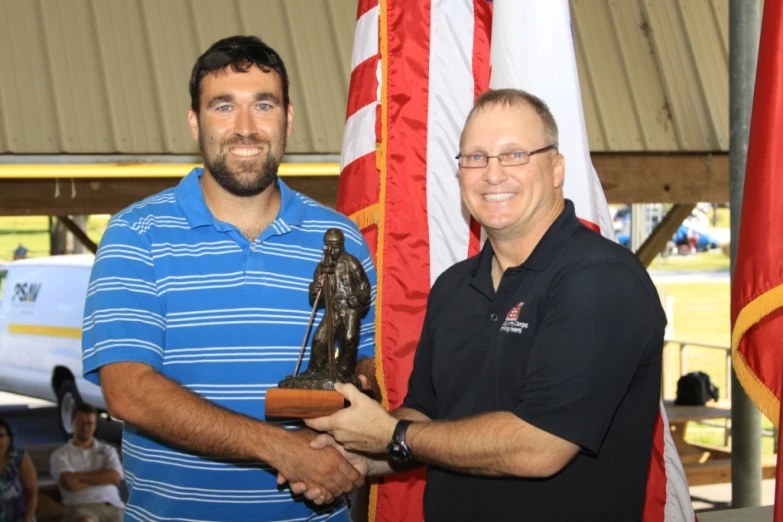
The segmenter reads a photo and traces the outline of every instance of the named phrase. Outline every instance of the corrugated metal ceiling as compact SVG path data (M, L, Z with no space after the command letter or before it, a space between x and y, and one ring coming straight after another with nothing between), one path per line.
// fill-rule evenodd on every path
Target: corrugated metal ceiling
M186 126L187 83L194 58L214 41L232 33L258 34L279 51L288 64L298 124L288 146L291 154L339 154L350 73L350 60L357 0L0 0L0 153L23 154L192 154L197 151ZM728 0L571 0L578 64L590 145L592 151L728 151Z

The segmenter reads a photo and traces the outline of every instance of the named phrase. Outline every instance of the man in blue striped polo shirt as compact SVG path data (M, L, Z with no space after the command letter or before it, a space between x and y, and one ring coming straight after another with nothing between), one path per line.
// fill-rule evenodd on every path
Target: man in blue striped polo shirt
M299 427L264 422L265 391L293 372L310 313L309 286L321 257L324 233L332 227L343 231L346 251L360 260L369 278L374 303L376 277L369 250L356 226L345 217L291 190L276 175L294 121L286 71L279 54L254 37L235 36L216 42L197 60L191 76L189 122L194 139L198 140L205 167L192 170L178 186L130 206L112 218L97 253L89 287L83 329L84 376L101 386L111 413L125 422L122 453L130 495L125 517L132 520L259 521L350 519L344 494L363 484L363 475L334 449L312 450L308 444L315 434ZM371 304L360 323L357 374L374 375L374 310ZM311 499L328 502L321 507L277 484L277 471L290 480L312 485Z

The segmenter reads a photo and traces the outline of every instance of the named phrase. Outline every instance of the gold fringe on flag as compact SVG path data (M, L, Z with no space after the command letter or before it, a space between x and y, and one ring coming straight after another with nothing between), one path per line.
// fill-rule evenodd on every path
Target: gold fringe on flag
M783 285L779 285L767 291L744 306L740 311L735 322L732 334L732 362L739 381L752 401L775 426L779 428L780 400L757 376L738 349L741 340L746 332L768 315L783 306Z
M350 215L349 218L356 223L360 230L364 230L371 225L378 225L380 220L380 204L373 204L365 208Z
M382 394L381 403L385 409L389 409L383 364L382 318L383 278L385 231L385 214L387 171L387 162L386 145L388 138L388 106L387 102L388 90L388 8L386 0L379 0L379 46L381 69L381 139L376 148L376 161L380 174L380 186L379 203L368 208L377 207L375 215L378 229L376 251L377 286L375 328L376 349L375 354L376 378ZM368 516L369 522L375 522L376 518L378 495L378 481L373 481L369 494Z

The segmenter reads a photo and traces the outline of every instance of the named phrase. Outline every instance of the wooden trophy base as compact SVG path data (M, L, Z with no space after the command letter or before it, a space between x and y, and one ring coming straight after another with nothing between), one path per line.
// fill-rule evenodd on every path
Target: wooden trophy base
M265 408L265 418L313 418L331 415L347 406L345 399L338 391L324 390L313 390L278 388L271 388L266 391Z

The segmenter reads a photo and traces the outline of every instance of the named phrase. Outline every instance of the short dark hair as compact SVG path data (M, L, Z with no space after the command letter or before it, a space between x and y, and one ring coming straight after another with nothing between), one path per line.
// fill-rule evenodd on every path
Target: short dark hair
M13 446L13 432L9 424L2 418L0 418L0 427L5 428L6 431L9 437L10 445L9 443L9 448Z
M264 72L275 71L281 79L283 94L283 105L285 109L290 105L289 92L289 81L285 65L279 54L256 36L237 35L222 39L214 43L198 58L193 67L189 83L189 88L191 99L191 108L198 116L200 108L201 80L208 74L229 68L238 73L247 71L251 66L255 66ZM229 61L220 65L210 65L207 58L216 51L225 51L233 56ZM258 49L270 59L268 65L258 63L250 59L244 50L250 47Z
M75 420L78 413L92 414L97 417L97 410L92 406L86 403L79 403L74 409L71 417L71 421Z
M526 106L532 108L540 118L544 126L546 136L554 145L558 145L559 136L558 127L555 119L546 103L538 97L520 89L491 89L484 92L475 100L474 105L467 118L465 126L474 114L488 108L499 105L513 107L522 107ZM460 138L460 146L462 143L462 135Z

